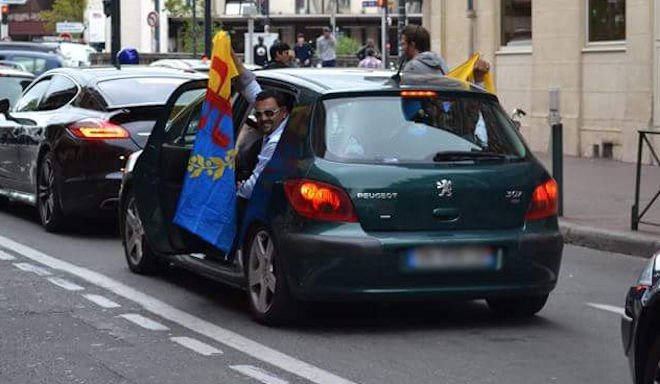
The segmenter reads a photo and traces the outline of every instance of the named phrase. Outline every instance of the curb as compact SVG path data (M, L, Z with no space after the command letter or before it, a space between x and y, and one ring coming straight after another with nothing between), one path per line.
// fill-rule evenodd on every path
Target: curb
M564 243L605 251L629 255L646 258L650 258L654 253L660 250L660 236L656 236L630 231L620 231L603 229L571 223L561 219L559 225L564 238Z

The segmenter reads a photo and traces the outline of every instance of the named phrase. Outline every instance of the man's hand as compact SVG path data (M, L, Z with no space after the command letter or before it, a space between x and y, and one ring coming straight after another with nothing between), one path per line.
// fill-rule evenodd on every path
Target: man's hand
M485 75L490 71L490 65L487 61L480 59L474 64L473 71L475 83L482 83L484 80Z

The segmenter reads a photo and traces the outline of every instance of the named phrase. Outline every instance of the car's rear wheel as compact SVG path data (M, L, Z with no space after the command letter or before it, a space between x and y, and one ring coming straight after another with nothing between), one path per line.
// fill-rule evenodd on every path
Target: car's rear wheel
M296 320L299 315L300 305L292 296L286 282L281 260L278 254L276 245L270 232L264 227L257 227L248 239L245 267L248 291L248 298L251 312L256 321L268 325L279 325Z
M49 232L60 232L66 228L66 218L61 208L56 183L55 160L52 152L47 152L41 159L37 176L37 206L42 226Z
M162 263L158 256L150 247L146 239L143 225L138 214L135 196L131 193L128 198L122 212L120 220L122 239L126 258L129 269L133 272L139 274L151 274L156 272L162 267Z
M499 316L522 318L534 316L536 314L543 308L547 301L549 294L543 294L545 295L510 298L491 298L487 299L488 307Z

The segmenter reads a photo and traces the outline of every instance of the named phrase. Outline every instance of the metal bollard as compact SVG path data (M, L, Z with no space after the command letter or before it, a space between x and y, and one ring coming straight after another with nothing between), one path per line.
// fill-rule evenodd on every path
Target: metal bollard
M551 127L552 159L552 174L558 186L558 216L563 216L563 131L563 124L561 123L560 106L560 88L551 88L549 91L549 120Z

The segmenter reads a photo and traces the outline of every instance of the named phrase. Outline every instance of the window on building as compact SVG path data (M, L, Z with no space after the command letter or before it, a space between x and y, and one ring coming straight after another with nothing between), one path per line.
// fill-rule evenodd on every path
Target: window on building
M421 14L422 12L422 0L407 0L405 4L406 6L406 13L409 14Z
M227 0L225 6L225 15L243 15L247 13L251 7L257 12L264 15L268 14L268 0Z
M588 0L588 42L595 42L622 41L626 39L625 6L625 0Z
M299 13L322 14L332 14L333 12L345 14L351 12L350 5L350 0L305 0L299 2L302 6L304 2L304 7L300 7L304 9L304 11ZM309 9L309 12L306 10Z
M525 46L531 46L532 42L532 0L502 0L501 7L501 45L506 47Z

